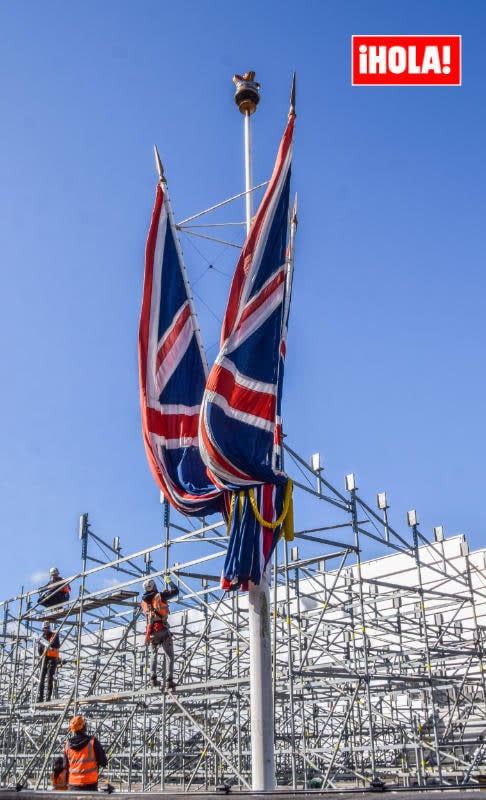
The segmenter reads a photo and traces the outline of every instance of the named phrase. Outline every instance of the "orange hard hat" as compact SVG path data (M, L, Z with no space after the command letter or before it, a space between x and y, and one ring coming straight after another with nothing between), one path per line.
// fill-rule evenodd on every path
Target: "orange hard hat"
M85 727L85 722L82 716L77 715L70 719L69 725L72 732L77 732L81 730Z

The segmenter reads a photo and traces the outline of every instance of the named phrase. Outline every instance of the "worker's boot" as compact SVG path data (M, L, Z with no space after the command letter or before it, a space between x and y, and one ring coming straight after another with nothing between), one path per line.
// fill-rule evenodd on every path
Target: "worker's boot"
M168 678L166 682L166 690L169 691L173 690L175 689L177 684L174 682L172 678Z
M160 682L158 681L157 677L152 676L151 679L151 686L154 687L160 686Z

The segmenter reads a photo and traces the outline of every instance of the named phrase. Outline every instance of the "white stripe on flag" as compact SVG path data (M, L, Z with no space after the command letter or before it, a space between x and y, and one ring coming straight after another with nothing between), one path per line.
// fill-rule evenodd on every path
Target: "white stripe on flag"
M240 411L231 407L223 396L211 391L212 392L206 392L206 403L213 403L222 409L226 415L241 422L245 423L269 432L273 432L274 428L274 423L257 416Z
M160 395L171 377L179 365L190 344L193 335L192 318L189 316L181 331L169 352L161 364L156 377L156 385L158 390L158 394Z
M282 283L276 289L255 312L248 317L235 332L230 336L225 344L222 352L226 353L230 353L234 350L255 332L282 302L284 294L284 284Z
M156 364L158 349L158 329L160 309L161 279L161 271L167 228L167 222L168 218L166 208L166 202L164 196L158 224L156 245L154 254L152 276L152 288L147 356L146 375L146 392L147 400L150 404L157 400L159 393L156 388L155 381Z
M216 363L233 374L235 381L238 385L256 392L275 395L277 394L277 388L275 384L255 380L245 375L238 370L232 361L224 356L217 358Z

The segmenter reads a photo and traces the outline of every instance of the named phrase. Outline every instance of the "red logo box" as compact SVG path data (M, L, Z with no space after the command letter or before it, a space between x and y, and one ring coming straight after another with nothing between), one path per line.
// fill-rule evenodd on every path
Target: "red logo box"
M366 36L352 35L352 85L374 85L389 86L394 85L461 86L461 36Z

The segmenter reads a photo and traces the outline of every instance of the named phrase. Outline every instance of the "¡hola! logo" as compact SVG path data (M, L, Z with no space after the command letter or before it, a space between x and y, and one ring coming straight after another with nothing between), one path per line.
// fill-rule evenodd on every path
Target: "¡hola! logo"
M446 85L461 86L461 36L364 36L352 35L352 85L430 85L437 86Z

